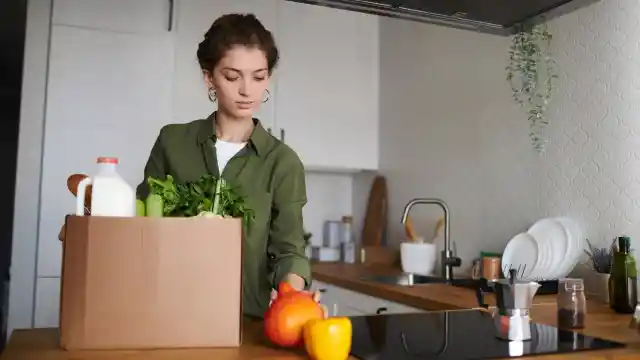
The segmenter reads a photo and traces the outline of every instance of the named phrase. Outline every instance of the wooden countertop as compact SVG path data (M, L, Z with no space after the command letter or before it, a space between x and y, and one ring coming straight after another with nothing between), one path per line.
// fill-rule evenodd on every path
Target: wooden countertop
M58 335L56 329L31 329L14 331L0 360L196 360L293 359L306 359L304 351L281 350L269 345L263 336L262 322L247 319L244 323L244 341L241 347L234 349L203 349L127 351L94 351L68 352L58 348ZM458 310L478 307L473 290L437 284L416 286L412 288L379 284L363 281L362 277L368 275L386 275L396 273L394 269L382 267L336 264L313 264L313 274L315 279L348 289L427 310ZM540 358L552 360L578 359L595 360L613 359L618 360L640 359L640 333L627 328L631 316L615 314L603 304L588 301L587 327L582 332L588 335L625 343L629 346L625 349L544 356ZM531 313L534 322L556 325L556 309L554 296L539 296Z

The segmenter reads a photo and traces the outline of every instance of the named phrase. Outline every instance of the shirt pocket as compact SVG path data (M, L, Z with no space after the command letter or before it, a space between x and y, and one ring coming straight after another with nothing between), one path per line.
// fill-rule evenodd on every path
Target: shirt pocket
M248 223L245 229L246 235L246 239L251 242L249 245L253 250L261 247L266 251L266 244L269 234L269 230L271 221L272 201L272 193L255 191L248 194L245 200L248 206L253 213L254 218Z

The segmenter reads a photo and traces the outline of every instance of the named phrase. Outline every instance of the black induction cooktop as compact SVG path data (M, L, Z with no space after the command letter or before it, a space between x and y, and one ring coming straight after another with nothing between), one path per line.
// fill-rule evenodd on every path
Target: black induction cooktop
M531 324L532 339L524 342L512 342L501 340L495 337L492 319L489 313L475 310L426 313L396 314L352 317L353 335L351 355L363 360L437 359L441 360L490 359L608 349L624 347L624 344L587 336L541 324Z

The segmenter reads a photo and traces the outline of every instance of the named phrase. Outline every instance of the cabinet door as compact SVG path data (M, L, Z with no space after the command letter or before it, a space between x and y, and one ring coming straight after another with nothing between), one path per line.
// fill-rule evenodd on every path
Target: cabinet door
M45 278L39 277L36 282L36 293L35 302L34 325L35 328L45 328L58 327L59 325L60 285L60 278L56 277L49 277Z
M185 122L206 117L216 109L216 105L209 100L206 87L196 54L200 42L204 39L204 35L213 23L219 16L230 13L253 13L267 29L273 31L276 27L277 0L176 0L176 20L175 27L176 35L174 97L173 113L175 122ZM263 104L255 116L259 118L265 128L273 128L275 87L276 78L272 78L270 86L271 98Z
M365 313L356 309L350 307L343 304L336 304L332 307L327 307L328 311L328 317L345 317L362 316L369 315Z
M396 313L414 313L425 312L423 310L383 299L356 292L339 287L319 282L314 281L311 287L312 291L320 290L324 292L320 302L327 306L331 315L332 309L331 304L338 304L338 312L352 312L358 315L365 315ZM322 301L326 298L326 302Z
M309 291L313 292L317 291L321 292L320 303L326 306L330 314L339 307L341 308L339 298L336 296L337 294L333 286L317 281L313 281Z
M285 130L285 142L295 149L306 167L319 168L376 169L378 165L378 37L378 17L371 15L312 5L289 2L282 2L278 36L281 52L281 65L278 70L278 79L276 96L277 126Z
M96 160L97 156L114 156L119 158L118 172L133 187L143 179L143 169L154 141L162 126L170 122L171 100L172 56L173 50L171 37L166 34L154 36L117 33L62 26L52 26L45 120L39 225L38 276L60 276L61 245L57 237L65 215L75 210L75 199L66 188L67 176L77 172L92 174L97 170Z
M329 316L358 316L365 315L365 313L348 305L344 298L343 289L327 284L320 282L314 281L309 289L312 291L320 291L321 293L320 303L326 307Z
M52 25L65 25L84 28L129 33L161 33L170 31L170 24L173 16L172 1L160 0L54 0L53 7Z

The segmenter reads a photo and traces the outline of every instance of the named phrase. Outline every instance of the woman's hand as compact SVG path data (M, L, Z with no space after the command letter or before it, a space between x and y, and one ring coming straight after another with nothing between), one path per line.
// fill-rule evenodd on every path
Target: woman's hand
M65 224L63 224L61 228L59 233L58 238L60 241L64 241L65 235Z
M321 297L321 293L318 291L314 291L316 292L313 292L312 296L315 302L317 302L322 309L323 310L324 318L328 318L328 310L326 306L322 304L319 303ZM276 300L277 296L277 291L273 290L271 292L271 297L270 301L269 306Z
M288 274L283 281L287 282L292 287L297 291L303 291L305 283L304 279L297 275L293 274ZM312 295L314 301L319 303L322 294L318 291L314 291ZM277 297L278 295L276 290L271 290L271 297L269 307ZM328 311L325 305L319 304L323 310L324 316L326 319L328 316Z

